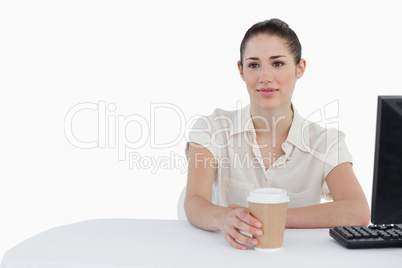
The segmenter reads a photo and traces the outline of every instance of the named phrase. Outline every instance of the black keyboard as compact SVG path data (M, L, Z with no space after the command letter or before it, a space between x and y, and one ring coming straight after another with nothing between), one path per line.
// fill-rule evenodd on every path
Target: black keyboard
M387 225L380 225L360 226L348 226L331 228L329 231L330 236L340 243L342 245L347 248L353 249L366 248L373 248L396 247L402 247L402 224L391 224Z

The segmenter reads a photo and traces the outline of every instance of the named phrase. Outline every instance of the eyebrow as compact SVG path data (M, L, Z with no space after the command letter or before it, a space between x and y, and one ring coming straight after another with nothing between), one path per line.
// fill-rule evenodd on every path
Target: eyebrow
M276 56L272 56L271 55L270 60L277 59L283 57L287 57L283 55L278 55ZM257 57L250 57L245 60L259 60L259 58Z

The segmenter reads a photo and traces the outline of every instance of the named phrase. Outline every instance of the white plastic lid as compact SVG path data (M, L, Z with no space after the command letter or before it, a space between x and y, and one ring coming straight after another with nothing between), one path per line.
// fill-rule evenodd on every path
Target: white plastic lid
M287 194L287 193L284 189L276 188L258 188L251 191L250 192L247 198L247 201L254 203L271 204L286 203L290 200Z

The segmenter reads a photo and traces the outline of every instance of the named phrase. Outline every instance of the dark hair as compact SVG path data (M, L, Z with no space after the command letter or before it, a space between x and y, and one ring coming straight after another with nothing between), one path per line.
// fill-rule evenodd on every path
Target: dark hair
M243 65L243 55L246 45L250 38L260 34L264 34L273 35L285 39L289 47L290 51L293 55L296 64L300 63L302 49L298 38L295 32L290 28L288 24L279 19L269 19L271 20L266 20L255 24L247 31L242 41L240 48L240 64Z

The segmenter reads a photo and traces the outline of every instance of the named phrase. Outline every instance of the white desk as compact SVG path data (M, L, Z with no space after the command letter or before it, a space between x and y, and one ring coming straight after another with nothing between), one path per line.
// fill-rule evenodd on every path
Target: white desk
M203 231L192 226L186 221L164 220L107 219L82 222L50 229L31 238L6 251L1 264L1 268L96 268L119 267L246 267L333 267L398 267L402 265L402 248L353 250L345 249L329 236L328 229L286 229L283 248L279 252L267 253L257 251L253 249L245 250L237 250L231 247L224 239L221 233Z

